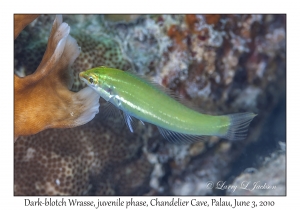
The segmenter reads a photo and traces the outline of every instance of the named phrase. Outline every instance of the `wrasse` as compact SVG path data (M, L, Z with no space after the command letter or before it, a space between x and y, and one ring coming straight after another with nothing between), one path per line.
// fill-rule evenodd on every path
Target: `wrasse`
M151 82L133 73L128 72L112 68L101 66L80 73L79 76L85 83L99 93L102 98L111 103L123 112L125 117L125 121L131 132L133 132L132 123L132 117L136 118L143 122L147 122L156 125L163 136L169 141L179 143L192 142L202 138L200 136L216 136L232 140L240 140L245 138L250 122L257 115L252 113L241 113L218 116L214 116L200 113L189 108L168 95L163 89Z

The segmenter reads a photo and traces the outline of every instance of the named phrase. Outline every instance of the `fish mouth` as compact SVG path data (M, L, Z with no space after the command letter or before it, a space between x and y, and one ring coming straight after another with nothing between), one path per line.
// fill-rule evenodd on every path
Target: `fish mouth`
M84 72L80 72L79 75L80 79L82 79L86 76L84 76Z
M87 79L85 74L84 76L84 72L80 72L79 75L80 80L81 80L86 83L87 83Z
M96 85L95 84L91 84L89 81L89 75L84 74L84 72L80 72L79 75L80 80L82 81L88 86L94 89L96 88Z

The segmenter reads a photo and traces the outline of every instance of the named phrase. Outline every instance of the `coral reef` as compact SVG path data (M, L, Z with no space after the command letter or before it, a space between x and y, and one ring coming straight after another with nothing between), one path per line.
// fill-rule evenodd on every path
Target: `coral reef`
M16 39L22 30L30 23L40 15L16 15L18 14L14 15L14 39Z
M142 150L143 143L150 133L141 136L137 134L128 135L128 130L118 123L118 119L108 118L104 121L99 120L96 116L94 121L90 122L85 125L71 129L49 129L32 136L26 137L20 137L15 144L15 162L14 166L15 174L15 195L117 195L139 194L145 193L145 189L141 187L150 175L153 166L147 162ZM140 127L141 133L146 128Z
M236 190L228 190L226 195L248 195L252 196L257 195L261 196L264 195L286 195L286 158L285 154L277 154L273 153L273 157L266 163L260 168L253 171L255 172L249 173L245 172L240 175L233 181L232 185L237 186Z
M258 114L251 125L246 141L230 142L215 137L189 145L175 145L165 142L156 129L149 125L139 125L134 134L122 128L121 119L111 119L101 120L97 117L86 125L74 128L46 130L32 136L22 137L15 144L15 195L57 194L80 195L225 195L229 192L207 188L208 182L225 181L232 184L235 177L239 177L245 169L253 167L263 171L263 165L253 165L252 155L267 156L275 150L279 140L285 142L285 131L281 129L274 129L282 132L279 138L273 135L274 128L285 128L285 108L277 109L278 104L285 103L286 75L285 61L286 15L192 15L142 15L133 22L119 21L115 22L107 21L102 15L69 15L63 16L71 25L82 51L72 67L74 71L78 72L96 65L114 65L132 69L171 89L189 104L209 114L224 114L237 112L250 111ZM36 61L32 59L22 63L20 50L15 50L15 73L29 75L29 67ZM39 29L41 24L36 22L18 36L30 41L35 27ZM30 46L26 51L41 55L43 35L37 39L35 46ZM46 15L36 20L41 21L44 26L51 23ZM15 49L24 49L24 42L16 40ZM241 157L247 158L248 164L236 164ZM76 91L81 88L80 83L75 83L72 90ZM256 148L261 148L262 152L258 154ZM281 116L279 120L274 116ZM280 176L273 167L274 172ZM255 143L255 149L251 148Z
M84 82L79 79L79 73L84 70L100 66L109 66L120 69L128 70L133 68L131 62L126 57L121 50L118 42L114 40L103 35L97 37L89 35L83 33L79 34L73 34L81 48L81 54L71 67L74 77L74 82L72 88L73 91L77 91L86 86Z
M134 21L140 17L141 16L137 14L133 15L135 14L130 15L122 14L124 15L116 14L106 14L108 15L104 15L105 20L111 21L114 22L130 22Z
M46 51L41 62L36 71L32 74L22 78L14 75L14 134L15 140L18 136L27 135L31 135L39 132L47 128L64 128L77 126L88 122L98 113L99 101L99 95L89 88L86 88L77 93L72 93L69 89L73 83L73 77L70 71L70 66L78 56L80 52L77 43L69 34L70 28L67 24L62 22L62 16L57 16L54 22L48 42ZM23 23L19 25L25 26ZM19 18L14 19L19 21Z

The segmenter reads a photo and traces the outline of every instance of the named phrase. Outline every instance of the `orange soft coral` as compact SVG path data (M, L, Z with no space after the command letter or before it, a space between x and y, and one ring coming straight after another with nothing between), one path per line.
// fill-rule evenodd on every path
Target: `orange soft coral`
M31 14L33 15L14 15L14 39L16 39L20 32L30 23L40 15Z
M14 122L15 120L14 132L15 140L18 136L25 135L29 135L37 133L47 128L64 128L77 126L88 122L98 113L99 103L99 95L91 89L87 87L76 93L69 90L73 82L72 72L70 72L70 67L74 61L78 56L80 52L76 40L69 35L70 28L66 23L62 23L62 16L57 16L55 20L50 34L46 51L40 64L34 74L21 78L15 75L14 78ZM15 23L15 26L20 25ZM15 34L16 37L16 29Z

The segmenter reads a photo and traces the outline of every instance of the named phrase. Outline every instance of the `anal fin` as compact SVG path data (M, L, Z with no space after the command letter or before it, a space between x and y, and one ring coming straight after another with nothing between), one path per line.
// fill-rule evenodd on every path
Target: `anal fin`
M163 137L167 140L172 143L179 144L187 144L192 143L198 141L204 140L204 137L206 136L196 135L185 134L177 132L162 128L162 127L157 126L159 131Z

